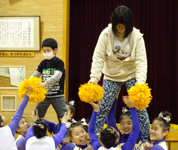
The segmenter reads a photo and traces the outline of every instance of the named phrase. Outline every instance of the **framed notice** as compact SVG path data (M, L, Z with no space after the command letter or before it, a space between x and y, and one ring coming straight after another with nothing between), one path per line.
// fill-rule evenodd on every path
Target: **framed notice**
M0 16L0 51L39 51L40 49L40 16Z

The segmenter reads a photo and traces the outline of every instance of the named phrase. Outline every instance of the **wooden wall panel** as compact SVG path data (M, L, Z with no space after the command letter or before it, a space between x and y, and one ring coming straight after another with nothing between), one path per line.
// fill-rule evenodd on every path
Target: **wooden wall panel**
M169 131L169 132L166 138L166 142L168 147L168 150L177 150L178 148L178 131L176 130L172 131Z
M64 25L66 25L66 21L64 24L64 20L67 15L66 12L67 6L64 6L70 1L68 0L29 0L3 0L1 1L0 2L0 16L29 16L36 15L41 17L41 42L46 38L50 37L56 39L58 43L58 51L57 55L58 57L63 59L65 63L67 59L63 56L66 51L66 45L64 48L64 39L68 38L65 34L64 29ZM29 78L37 68L37 67L41 60L44 60L43 55L41 51L37 52L35 52L35 56L33 57L0 57L0 66L20 66L24 65L26 70L25 69L25 74L26 78ZM22 99L18 95L18 90L12 90L0 89L0 98L2 94L3 95L17 95L17 102L16 107L18 107ZM24 112L24 117L26 117L31 123L31 114L32 110L34 110L36 104L30 103L29 103L26 108ZM55 122L57 122L57 117L55 112L51 106L48 110L45 118ZM1 112L6 118L6 122L9 123L11 119L10 120L10 116L13 116L15 112ZM1 108L1 103L0 106Z
M14 87L14 86L10 84L10 78L8 77L0 76L0 87Z
M177 150L178 148L178 142L171 142L170 147L170 149L168 150Z

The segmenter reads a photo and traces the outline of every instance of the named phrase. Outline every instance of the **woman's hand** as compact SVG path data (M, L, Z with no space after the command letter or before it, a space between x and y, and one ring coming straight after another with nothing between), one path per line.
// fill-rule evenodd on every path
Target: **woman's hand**
M95 84L95 83L91 81L87 83L94 84Z
M89 104L91 104L93 108L94 111L97 112L99 111L100 103L100 101L96 103L92 102L89 102Z
M126 105L130 108L134 107L134 101L130 100L129 96L123 96L123 100Z

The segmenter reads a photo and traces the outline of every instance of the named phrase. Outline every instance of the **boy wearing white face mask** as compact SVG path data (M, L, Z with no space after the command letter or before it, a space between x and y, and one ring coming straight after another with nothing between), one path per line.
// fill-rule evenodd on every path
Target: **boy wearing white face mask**
M52 105L55 110L56 111L59 122L60 124L60 120L59 118L62 118L64 114L67 110L66 107L66 103L64 97L64 88L65 72L64 63L60 58L56 57L57 49L58 51L58 46L57 41L51 38L48 38L44 40L42 44L42 48L43 54L45 58L46 59L42 60L34 74L30 77L36 76L34 77L40 77L42 74L42 81L41 85L42 87L46 87L47 91L46 97L43 102L37 104L35 110L38 110L38 114L40 118L44 118L46 112L50 104L52 104Z

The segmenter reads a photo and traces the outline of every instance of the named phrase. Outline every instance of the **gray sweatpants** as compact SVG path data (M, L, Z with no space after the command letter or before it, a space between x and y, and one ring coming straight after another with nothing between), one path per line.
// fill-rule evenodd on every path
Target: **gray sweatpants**
M57 115L57 117L59 121L60 123L60 119L58 118L62 118L63 117L65 112L67 111L66 107L66 103L64 97L65 96L61 96L59 97L47 98L47 97L44 99L45 100L37 104L35 110L37 109L38 111L39 118L44 118L45 115L47 110L50 105L51 103Z

